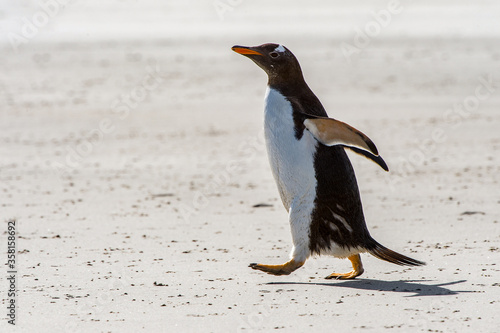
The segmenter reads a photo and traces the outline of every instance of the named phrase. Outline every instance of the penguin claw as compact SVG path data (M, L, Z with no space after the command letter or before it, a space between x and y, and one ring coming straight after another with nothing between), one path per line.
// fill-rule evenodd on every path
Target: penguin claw
M325 279L332 279L341 280L354 279L358 276L360 276L363 272L353 270L353 271L346 273L333 273L325 277Z

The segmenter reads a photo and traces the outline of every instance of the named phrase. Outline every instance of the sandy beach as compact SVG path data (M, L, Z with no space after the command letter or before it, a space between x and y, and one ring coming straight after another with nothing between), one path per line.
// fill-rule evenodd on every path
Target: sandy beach
M7 221L16 219L16 326L8 324L8 281L3 281L0 332L321 332L329 330L364 332L497 332L500 325L500 83L500 5L493 1L467 2L370 2L313 1L307 4L297 1L224 1L205 2L61 1L21 2L1 8L0 75L0 214L3 221L0 244L7 263ZM350 261L328 257L310 258L304 266L289 276L271 276L248 268L249 263L281 264L287 260L292 246L289 224L268 164L262 128L266 74L247 59L231 51L233 44L256 45L272 41L286 45L298 57L308 83L330 115L368 133L391 170L387 173L368 160L349 152L356 173L368 227L373 237L387 247L428 263L420 268L399 267L363 254L365 273L353 281L324 280L329 273L350 271Z

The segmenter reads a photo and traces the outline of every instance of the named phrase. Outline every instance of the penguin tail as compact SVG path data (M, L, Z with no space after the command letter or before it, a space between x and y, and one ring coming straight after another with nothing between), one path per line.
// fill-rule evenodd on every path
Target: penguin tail
M366 248L367 252L376 257L382 260L395 264L405 266L420 266L425 265L425 262L420 261L406 256L389 249L380 244L373 239L371 239L370 243Z

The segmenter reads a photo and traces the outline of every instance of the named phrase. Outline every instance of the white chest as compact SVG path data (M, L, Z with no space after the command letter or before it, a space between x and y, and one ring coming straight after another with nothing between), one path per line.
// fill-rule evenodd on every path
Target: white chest
M292 202L297 201L296 203L301 205L301 201L309 201L314 200L316 188L316 182L314 166L314 154L316 150L317 141L306 129L299 141L295 136L293 114L293 110L289 101L277 91L268 87L266 92L265 103L264 128L267 150L272 172L277 184L281 198L286 209L289 210Z

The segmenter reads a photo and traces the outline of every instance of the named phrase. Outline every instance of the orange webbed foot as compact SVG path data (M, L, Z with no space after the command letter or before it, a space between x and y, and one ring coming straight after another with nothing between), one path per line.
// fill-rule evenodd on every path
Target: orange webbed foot
M304 261L300 262L296 261L293 259L281 265L265 265L261 264L253 263L248 266L252 268L253 269L258 270L274 275L288 275L297 269L301 267L304 263Z
M326 279L337 279L342 280L349 279L353 279L363 274L364 270L362 265L361 258L359 254L348 257L348 258L351 262L353 267L353 271L346 273L333 273L324 278Z

